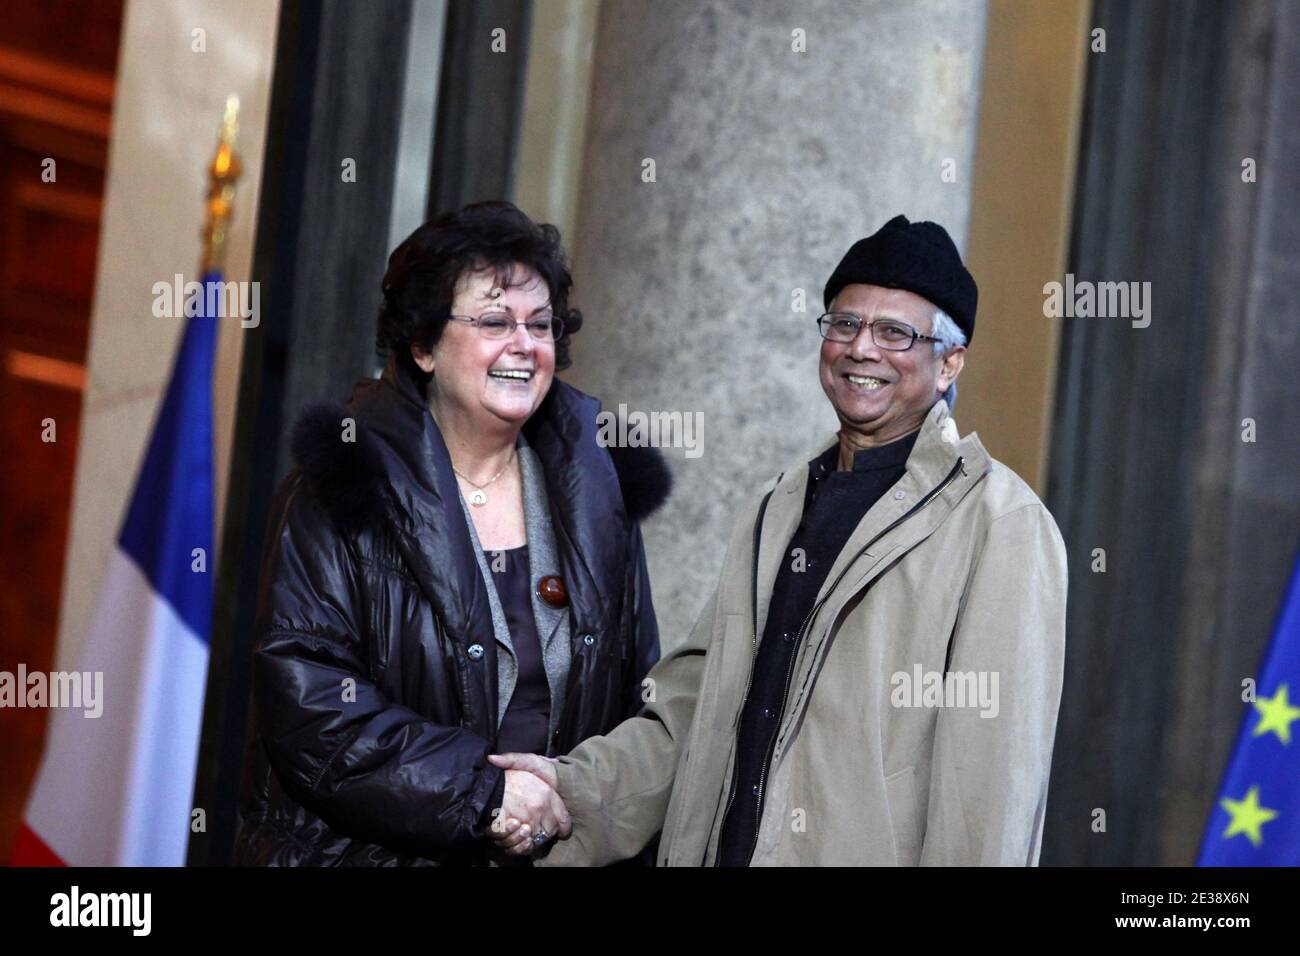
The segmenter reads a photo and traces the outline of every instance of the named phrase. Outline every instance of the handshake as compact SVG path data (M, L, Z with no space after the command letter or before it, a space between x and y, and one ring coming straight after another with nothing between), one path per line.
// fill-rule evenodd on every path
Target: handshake
M554 838L567 839L572 831L570 816L563 801L555 791L558 781L554 759L532 754L512 753L488 756L493 765L505 769L505 785L502 805L490 826L490 834L499 849L512 856L525 856Z

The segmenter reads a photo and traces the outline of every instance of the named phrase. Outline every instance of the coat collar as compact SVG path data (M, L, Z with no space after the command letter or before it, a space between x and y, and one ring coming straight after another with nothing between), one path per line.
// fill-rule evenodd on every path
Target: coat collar
M460 643L491 643L493 635L490 605L445 442L410 371L391 360L380 379L358 382L349 405L322 403L309 407L294 430L293 449L307 481L321 497L329 514L343 530L355 532L381 523L392 528L412 574L438 612L448 633ZM612 635L624 589L631 520L646 515L667 496L670 477L657 449L606 449L597 442L599 402L558 380L524 428L525 439L538 457L545 479L561 574L566 582L576 634ZM356 435L347 439L347 419L352 418Z
M959 457L964 458L967 471L973 466L981 473L989 466L991 460L975 432L960 438L955 419L951 415L947 403L940 399L929 409L906 465L907 474L915 478L918 484L935 486L946 476ZM793 493L796 480L801 491L806 480L807 465L840 441L838 431L825 435L794 463L785 469L778 487L788 494Z
M860 551L870 546L864 558L876 557L914 538L919 540L933 530L969 490L990 470L991 460L974 432L961 438L946 402L940 400L930 409L906 463L905 473L862 517L829 571L818 600L831 588L843 569L857 558ZM784 552L802 515L810 463L839 442L838 433L831 433L785 469L775 486L765 515L757 558L758 612L757 628L761 634L779 565L789 557ZM896 525L930 493L941 486L943 491L922 510Z
M419 395L414 382L391 361L380 380L357 383L350 405L357 418L358 438L363 431L370 442L365 451L380 458L382 479L378 490L385 502L385 523L395 531L403 557L417 582L437 611L447 633L458 643L490 645L493 640L491 607L465 516L459 504L459 492L444 439Z

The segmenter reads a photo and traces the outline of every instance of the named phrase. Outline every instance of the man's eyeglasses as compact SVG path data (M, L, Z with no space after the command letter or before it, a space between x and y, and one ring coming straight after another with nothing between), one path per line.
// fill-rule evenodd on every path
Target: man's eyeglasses
M519 325L523 325L534 340L542 342L553 342L562 337L564 329L564 321L553 315L536 316L523 323L506 313L489 313L478 317L450 315L451 319L471 324L477 328L481 336L490 339L504 339L513 336Z
M923 334L911 326L898 320L883 318L866 324L859 316L850 313L828 312L817 319L820 333L824 339L841 343L849 343L855 340L864 324L870 329L872 338L876 345L885 350L904 351L910 349L917 340L936 342L941 340L935 337Z

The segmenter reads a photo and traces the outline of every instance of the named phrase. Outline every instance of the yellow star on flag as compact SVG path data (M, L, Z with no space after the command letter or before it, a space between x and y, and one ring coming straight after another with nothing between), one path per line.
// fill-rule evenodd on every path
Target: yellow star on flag
M1254 702L1254 706L1261 716L1253 732L1253 736L1259 736L1271 731L1275 732L1284 744L1290 744L1290 723L1300 717L1300 707L1290 706L1288 699L1288 684L1281 684L1272 699L1262 697Z
M1232 819L1222 838L1227 839L1235 835L1244 833L1257 848L1262 843L1261 826L1279 816L1278 811L1259 806L1259 786L1252 786L1242 801L1225 798L1219 802Z

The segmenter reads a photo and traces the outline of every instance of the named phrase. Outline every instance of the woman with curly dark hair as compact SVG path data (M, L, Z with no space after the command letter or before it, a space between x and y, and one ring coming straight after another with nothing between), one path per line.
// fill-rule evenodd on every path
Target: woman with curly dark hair
M572 283L554 226L536 224L508 202L475 204L422 225L391 254L376 339L389 360L381 379L357 384L350 403L313 405L296 425L292 444L298 465L279 495L264 566L253 671L254 723L246 767L237 862L268 865L428 865L517 861L569 828L563 803L538 777L490 764L491 753L563 754L587 737L607 732L641 708L641 682L659 654L639 522L668 495L668 473L654 450L604 448L597 439L599 403L553 377L569 363L569 342L583 320L567 302Z

